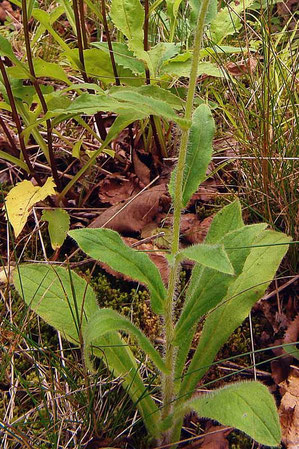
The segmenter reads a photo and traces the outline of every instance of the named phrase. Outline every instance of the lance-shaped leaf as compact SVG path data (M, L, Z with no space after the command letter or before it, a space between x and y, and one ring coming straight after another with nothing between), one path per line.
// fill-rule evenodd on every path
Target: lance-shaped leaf
M151 391L144 384L141 378L134 356L127 343L121 338L119 334L114 332L98 338L93 349L93 354L102 359L114 376L122 378L122 385L126 390L132 401L138 408L149 434L155 436L157 432L160 416L159 410L150 395Z
M230 285L237 279L224 272L220 272L210 268L201 267L196 270L186 293L186 300L179 320L176 326L176 336L175 340L178 344L182 343L188 331L197 323L200 318L210 310L219 304L225 296ZM262 223L241 228L227 234L221 241L223 244L231 264L237 276L241 273L246 259L250 251L250 247L259 234L264 230L267 224Z
M144 25L144 9L139 0L112 0L110 14L112 20L115 26L127 37L129 49L134 52L137 57L145 62L152 73L153 71L151 61L148 54L144 49L143 39L144 35L143 27Z
M64 268L51 265L35 264L27 264L25 265L20 265L14 273L14 285L29 307L33 310L49 324L59 330L65 338L73 342L79 342L79 331L84 329L89 319L95 314L98 309L95 295L92 289L85 280L75 273Z
M137 340L141 349L149 356L159 370L167 374L167 369L163 360L146 336L133 324L128 319L111 309L99 309L91 320L86 328L84 335L85 349L85 358L88 364L89 360L90 349L92 345L96 344L98 338L112 332L124 331L135 337Z
M135 280L139 281L147 286L151 295L151 302L154 313L163 314L163 305L166 294L166 290L164 286L158 269L145 253L140 252L128 247L122 240L118 233L109 229L81 229L68 232L70 236L75 239L78 244L83 251L95 259L107 264L113 269L130 277Z
M65 338L74 343L79 343L79 335L84 333L87 324L96 314L99 309L94 292L84 279L80 277L74 272L61 267L37 264L19 265L13 276L15 287L28 305L34 311L49 324L62 333ZM115 331L98 338L97 343L97 348L93 348L93 352L96 356L100 357L116 377L123 377L123 385L127 390L132 400L138 407L149 433L156 434L159 417L158 409L143 383L134 357L126 342Z
M281 438L279 420L275 402L272 396L264 385L258 382L240 382L231 384L220 389L203 394L187 403L182 411L195 411L199 416L215 420L224 425L234 427L244 432L260 444L268 446L275 446L279 445Z
M27 70L26 64L22 63L15 55L13 51L12 47L10 43L7 39L0 35L0 56L5 56L11 60L19 69L23 71L27 74L28 78L32 79L32 78L28 69Z
M211 268L220 272L225 273L230 275L234 274L234 270L232 265L223 246L224 245L196 244L198 245L193 245L183 250L181 250L179 254L186 258L194 261L204 266Z
M267 287L273 278L280 263L288 248L288 244L291 238L282 233L271 231L262 231L258 238L256 239L244 264L243 270L233 283L229 287L223 300L218 306L207 318L204 325L199 343L187 372L181 385L180 395L191 395L197 384L213 361L218 351L237 327L241 324L247 316L255 302L262 297Z
M205 394L190 402L190 408L196 411L200 416L219 421L221 424L234 427L244 432L259 443L268 446L275 446L279 445L281 439L279 419L277 411L273 397L265 386L258 382L244 382L240 383L236 383L210 393Z
M201 104L195 111L192 118L192 122L190 130L186 161L184 170L183 195L182 201L184 208L198 187L200 183L204 181L206 177L206 173L212 154L212 142L215 130L215 124L210 109L206 104ZM176 172L176 168L172 174L169 189L172 198L174 194L174 187Z

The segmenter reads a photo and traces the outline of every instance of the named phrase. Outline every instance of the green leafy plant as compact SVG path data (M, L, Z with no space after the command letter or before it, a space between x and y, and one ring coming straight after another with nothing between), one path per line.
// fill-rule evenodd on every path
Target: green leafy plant
M20 265L14 276L15 286L28 305L46 321L60 331L70 341L84 347L84 356L87 366L93 371L93 357L100 357L115 376L121 376L129 395L138 408L150 436L174 448L179 438L185 414L193 410L200 415L240 429L262 444L275 447L280 441L279 421L274 401L266 387L257 382L233 383L221 389L194 396L197 384L210 367L219 349L246 317L254 304L265 292L286 252L290 238L281 233L266 229L266 223L244 226L239 201L234 201L216 214L204 243L180 250L179 239L181 213L197 187L204 179L212 151L212 141L215 125L208 105L200 105L193 113L193 105L204 26L210 0L203 0L197 22L185 115L176 119L182 130L178 162L171 179L169 189L172 198L174 211L172 244L168 260L170 271L167 289L163 283L159 271L147 255L126 246L118 234L110 229L82 229L68 232L85 253L146 286L150 292L152 310L162 318L164 327L163 357L146 336L134 324L113 310L98 308L94 293L87 282L69 269L36 264ZM137 105L142 103L144 113L161 115L169 119L175 117L168 106L162 106L153 93L141 96L138 90L127 91L115 89L109 94L93 96L81 95L69 108L78 113L88 107L94 112L113 106L115 111L126 111L121 120L128 121L128 114L132 118ZM141 349L152 361L161 377L161 408L156 404L140 374L133 354L122 334L128 334L136 339ZM175 322L174 313L181 263L186 258L195 262L179 320ZM198 322L206 316L199 343L187 370L185 364ZM139 33L130 35L130 47L145 63L150 64L140 44ZM133 31L128 24L128 29L121 29L126 34Z

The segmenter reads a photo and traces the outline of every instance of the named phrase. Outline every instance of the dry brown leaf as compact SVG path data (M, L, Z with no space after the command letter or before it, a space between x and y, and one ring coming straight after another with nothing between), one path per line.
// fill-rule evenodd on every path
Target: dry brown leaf
M288 379L280 383L281 391L282 395L283 395L279 409L280 420L282 432L282 440L288 449L298 449L299 445L299 368L293 368L289 375Z
M207 234L209 228L213 219L213 216L208 217L201 221L197 217L195 214L186 214L182 215L181 226L181 234L183 239L187 242L191 244L199 243L203 242Z
M134 171L136 175L140 180L144 186L148 185L150 182L150 176L151 172L150 170L145 163L142 162L136 150L134 150L133 153L133 157Z
M230 62L226 64L226 68L229 73L234 76L242 76L246 74L250 74L255 71L258 62L256 58L250 57L249 59L243 60L239 62Z
M106 178L99 183L99 198L102 203L107 203L112 205L112 206L117 204L122 201L126 200L133 195L137 193L141 190L134 179L128 179L115 175L111 176L106 176Z
M109 208L98 217L92 221L89 227L94 228L106 227L117 231L120 233L138 233L149 223L154 220L158 213L160 208L160 201L163 201L163 196L166 196L166 189L165 185L157 185L143 192L135 198L131 197L125 202L121 203Z
M282 347L280 347L273 349L274 356L282 356L283 354L287 354L278 359L271 362L271 373L275 383L279 385L289 377L290 366L293 361L293 357L285 352ZM299 314L289 325L282 340L275 340L274 344L278 346L278 345L290 343L294 343L298 341L299 331Z

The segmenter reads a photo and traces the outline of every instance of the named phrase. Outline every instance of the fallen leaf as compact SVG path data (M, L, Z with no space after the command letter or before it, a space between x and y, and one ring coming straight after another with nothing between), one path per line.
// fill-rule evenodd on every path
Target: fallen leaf
M99 183L99 198L102 203L107 204L115 205L122 201L126 200L130 197L137 193L141 190L135 180L131 178L127 179L121 176L114 175L112 176L106 176L106 178Z
M16 237L18 237L25 225L32 208L38 202L43 200L50 195L55 195L55 185L52 177L49 177L44 185L40 187L39 186L35 186L29 181L25 180L16 184L16 186L12 188L6 197L4 209L7 213L9 221L13 227Z
M280 420L282 432L282 440L288 449L298 449L299 445L299 372L298 368L293 368L289 375L288 379L279 384L282 397L281 403L279 409Z
M202 449L229 449L229 445L228 441L225 437L232 431L230 430L225 430L221 431L222 427L224 430L225 428L221 426L213 426L208 429L207 435L203 438L202 443L200 447Z
M163 201L163 196L166 196L166 189L165 185L157 185L141 193L137 196L132 196L126 201L109 208L98 217L92 221L89 227L94 228L106 227L122 233L139 233L145 226L147 224L154 220L160 209L160 201Z
M43 210L42 216L42 220L48 222L48 229L53 250L60 248L64 242L67 236L67 232L69 231L70 223L70 216L65 210L61 209L56 209L52 210Z
M293 346L289 346L287 351L280 347L273 349L273 353L277 356L283 356L278 359L271 362L271 373L275 383L279 385L288 378L290 370L290 366L293 360L292 352L296 352L294 354L295 357L298 350L295 345L291 345ZM283 344L294 343L298 341L299 331L299 314L289 325L285 333L284 338L279 340L275 340L274 344L278 346Z
M230 62L226 64L226 68L229 73L234 76L242 76L248 74L250 74L254 72L257 66L257 62L258 62L256 58L250 57L249 59L243 60L239 62Z
M181 236L187 243L194 244L203 242L206 236L212 221L213 221L213 216L208 217L201 221L197 218L196 214L186 214L182 215L181 226Z
M133 157L134 171L136 175L140 180L144 186L148 185L150 182L150 176L151 172L149 168L147 166L140 158L137 151L135 149L133 152Z

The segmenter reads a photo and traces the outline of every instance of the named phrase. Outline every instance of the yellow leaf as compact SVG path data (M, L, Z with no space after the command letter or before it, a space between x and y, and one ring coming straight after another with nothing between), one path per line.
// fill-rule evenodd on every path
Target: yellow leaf
M54 189L55 185L52 177L49 177L44 185L40 187L39 186L35 186L29 181L25 180L17 184L8 194L5 201L6 205L5 206L9 221L13 227L16 238L20 234L25 224L33 206L38 202L43 200L50 195L56 194Z

